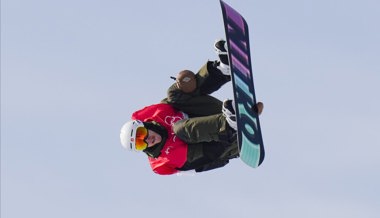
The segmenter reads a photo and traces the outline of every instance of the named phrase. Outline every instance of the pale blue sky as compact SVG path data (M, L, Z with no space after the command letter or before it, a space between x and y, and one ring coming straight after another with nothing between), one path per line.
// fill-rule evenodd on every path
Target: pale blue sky
M119 129L133 111L162 100L172 80L168 78L183 69L196 70L208 60L216 58L212 46L215 39L224 37L220 6L218 0L172 1L141 0L137 1L109 0L105 1L75 0L58 1L38 0L1 0L1 218L33 217L42 218L93 217L167 217L270 218L287 217L318 218L322 217L373 218L380 216L380 140L379 136L380 50L380 3L376 0L324 0L256 1L231 0L226 1L245 17L250 28L251 51L257 98L265 104L261 122L267 155L263 164L257 169L250 169L237 158L224 168L192 176L159 176L150 171L145 155L128 152L121 147L119 140ZM215 95L222 99L232 97L231 88L228 84Z

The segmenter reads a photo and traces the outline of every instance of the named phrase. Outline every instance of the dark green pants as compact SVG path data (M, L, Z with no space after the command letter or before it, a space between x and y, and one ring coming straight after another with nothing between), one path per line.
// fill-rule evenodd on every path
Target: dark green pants
M174 124L173 129L176 135L186 142L190 144L204 142L218 141L222 141L226 138L223 137L227 130L227 126L226 120L222 113L217 114L213 115L199 117L195 117L182 120Z
M167 97L162 101L172 105L179 110L185 112L190 117L175 123L173 129L177 136L189 144L188 151L188 160L182 170L195 169L199 172L212 169L226 165L229 159L234 158L238 156L238 149L234 132L229 128L225 118L221 112L222 108L222 102L210 95L230 80L230 76L223 75L214 65L214 62L209 61L196 73L197 89L191 93L184 93L174 83L168 90Z

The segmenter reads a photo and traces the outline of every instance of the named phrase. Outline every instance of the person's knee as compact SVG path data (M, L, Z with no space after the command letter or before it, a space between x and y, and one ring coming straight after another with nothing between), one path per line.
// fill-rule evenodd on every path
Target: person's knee
M177 122L173 125L173 131L175 135L184 141L187 142L190 140L190 135L189 135L187 130L186 129L186 123L188 120L189 119L184 119Z

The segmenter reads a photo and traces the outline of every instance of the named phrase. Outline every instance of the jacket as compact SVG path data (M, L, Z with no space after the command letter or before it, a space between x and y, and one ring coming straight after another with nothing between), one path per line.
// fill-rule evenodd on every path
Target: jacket
M187 159L188 145L174 134L172 127L174 123L187 117L185 114L173 108L170 104L160 103L145 107L142 109L137 111L132 114L132 119L136 120L140 120L144 122L154 122L165 128L168 134L165 143L162 148L160 153L157 157L153 157L148 155L149 162L152 169L155 173L163 175L168 175L176 173L180 170L177 170L182 167L185 163Z

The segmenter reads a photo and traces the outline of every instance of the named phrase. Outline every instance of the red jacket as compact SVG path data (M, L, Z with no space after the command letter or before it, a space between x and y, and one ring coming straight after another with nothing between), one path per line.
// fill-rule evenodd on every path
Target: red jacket
M187 155L188 145L174 134L172 127L174 123L185 118L184 113L178 111L168 104L161 103L148 106L132 114L132 119L136 120L140 120L144 122L154 121L165 127L168 133L168 137L159 157L156 158L148 157L151 167L154 172L158 174L165 175L173 174L178 172L177 168L181 168L185 163L187 159Z

